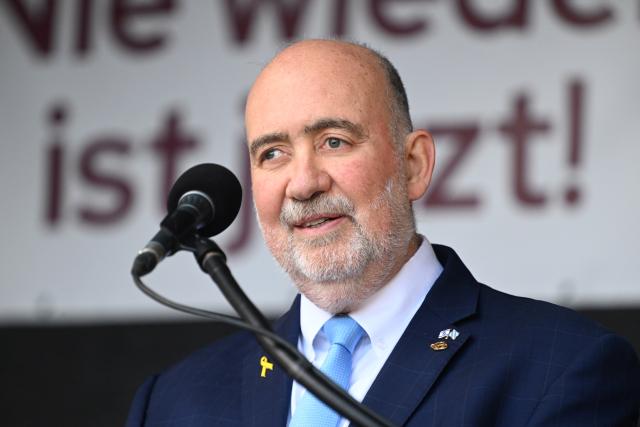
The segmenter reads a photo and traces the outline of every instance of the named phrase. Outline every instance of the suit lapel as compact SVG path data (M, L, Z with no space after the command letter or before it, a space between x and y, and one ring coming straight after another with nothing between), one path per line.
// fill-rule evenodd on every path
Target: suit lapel
M456 327L455 323L475 313L478 295L478 284L457 256L450 248L434 245L435 252L444 268L443 272L434 284L421 307L412 320L366 395L363 403L396 425L403 425L425 397L447 365L458 351L463 347L469 336L460 325ZM453 327L461 334L455 339L438 339L439 331ZM433 350L429 345L439 341L446 342L447 348L440 350Z
M242 426L268 426L279 427L286 425L290 403L292 380L280 366L276 364L268 354L256 343L256 349L245 357L243 365L242 386L243 405L242 416ZM274 331L296 347L300 331L299 320L299 297L297 297L291 308L274 326ZM266 357L270 363L273 363L273 370L265 370L265 377L261 376L262 367L260 363L261 357Z
M470 337L457 322L474 314L476 309L479 286L462 262L450 248L433 245L437 256L444 269L393 351L365 397L363 403L396 425L403 425L423 400L447 365ZM292 380L275 362L273 370L266 372L266 377L261 377L260 359L267 354L256 344L255 350L248 353L244 360L242 380L242 426L281 426L286 425L290 403ZM291 308L275 325L274 330L295 346L300 333L299 316L299 297L297 297ZM437 351L429 346L438 340L439 331L453 327L461 334L454 340L447 340L447 349Z

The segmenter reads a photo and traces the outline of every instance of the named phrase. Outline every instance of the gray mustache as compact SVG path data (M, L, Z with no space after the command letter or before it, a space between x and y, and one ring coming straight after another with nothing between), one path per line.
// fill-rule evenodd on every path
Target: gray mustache
M302 201L288 199L282 207L279 219L282 224L286 226L291 226L301 221L306 218L324 214L343 215L348 215L352 216L355 212L355 208L353 204L347 197L340 195L330 195L323 193L315 196L310 199Z

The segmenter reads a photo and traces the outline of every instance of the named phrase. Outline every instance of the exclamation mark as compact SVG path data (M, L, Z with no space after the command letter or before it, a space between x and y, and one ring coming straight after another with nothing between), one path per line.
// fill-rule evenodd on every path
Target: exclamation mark
M572 183L568 185L565 194L566 203L570 205L575 205L580 201L581 195L580 189L575 182L575 175L580 166L582 158L582 141L583 137L582 133L583 113L583 83L579 80L571 80L569 87L569 141L568 164L573 176Z
M60 220L63 191L63 168L64 154L63 147L60 136L60 129L64 124L66 120L66 107L62 104L56 102L50 110L48 116L49 123L53 129L53 139L47 148L47 170L45 176L47 180L46 185L47 191L46 216L46 220L49 225L54 225Z

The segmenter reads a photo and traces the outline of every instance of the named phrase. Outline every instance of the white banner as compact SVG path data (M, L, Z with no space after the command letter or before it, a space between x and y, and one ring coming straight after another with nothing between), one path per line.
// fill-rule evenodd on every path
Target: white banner
M169 186L180 173L198 162L221 163L237 173L246 193L239 219L215 240L226 250L234 275L260 307L271 314L286 309L295 292L266 250L253 216L243 128L244 96L262 66L289 40L304 37L340 37L366 42L389 57L405 80L415 126L428 128L435 135L438 153L435 179L428 195L414 205L420 231L432 241L453 246L479 280L503 291L573 305L640 305L639 226L640 136L640 7L637 1L504 0L500 1L278 0L173 1L169 0L53 1L5 0L0 6L0 119L3 215L2 278L0 285L0 321L98 321L175 315L148 299L133 286L128 272L136 252L157 230ZM184 303L228 311L226 303L189 255L180 254L164 262L147 280L150 286Z

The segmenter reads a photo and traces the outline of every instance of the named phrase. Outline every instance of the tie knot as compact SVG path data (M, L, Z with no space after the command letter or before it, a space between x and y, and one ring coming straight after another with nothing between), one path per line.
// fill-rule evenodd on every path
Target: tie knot
M339 344L346 348L351 354L364 334L364 331L358 323L349 316L339 315L331 318L324 324L323 329L332 345L335 344Z

